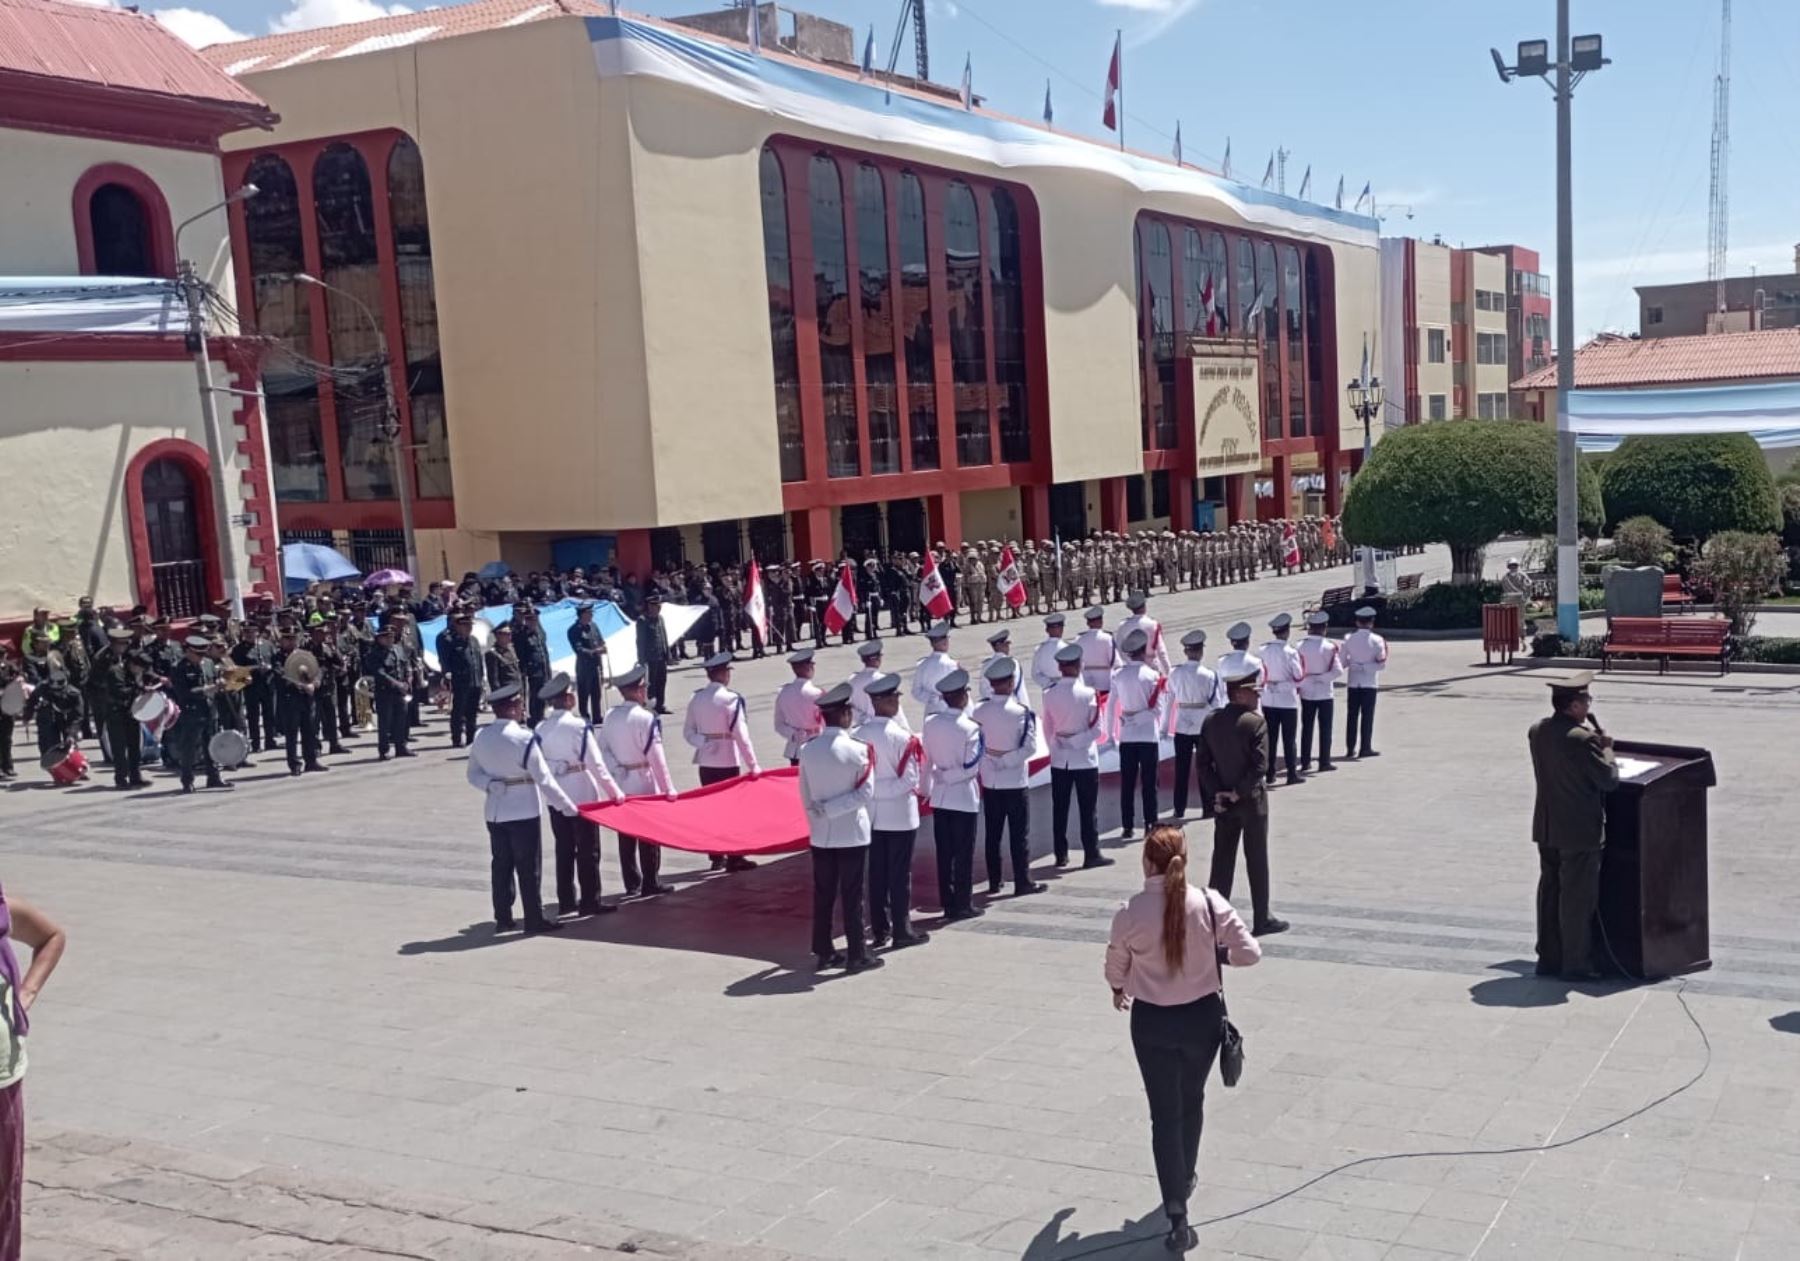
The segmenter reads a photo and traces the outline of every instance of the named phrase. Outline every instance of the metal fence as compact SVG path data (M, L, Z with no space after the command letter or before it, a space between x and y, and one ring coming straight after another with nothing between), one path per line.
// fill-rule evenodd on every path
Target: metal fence
M404 531L399 529L363 529L350 531L350 559L364 575L386 568L405 569L406 561Z

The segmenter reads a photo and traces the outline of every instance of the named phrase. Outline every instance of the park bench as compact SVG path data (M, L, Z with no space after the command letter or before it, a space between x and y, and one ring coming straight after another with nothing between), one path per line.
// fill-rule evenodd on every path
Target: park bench
M1614 656L1653 657L1659 659L1659 673L1666 673L1670 659L1676 657L1717 660L1721 676L1727 672L1729 620L1721 618L1648 618L1620 617L1612 619L1602 650L1602 670L1607 670Z
M1663 578L1662 605L1666 608L1672 605L1692 611L1695 602L1694 596L1688 592L1682 579L1679 574L1665 574Z
M1323 610L1329 610L1334 607L1350 604L1354 598L1354 589L1351 585L1326 589L1321 596L1318 607Z
M1398 576L1396 584L1396 590L1401 592L1417 590L1420 588L1422 575L1419 573Z

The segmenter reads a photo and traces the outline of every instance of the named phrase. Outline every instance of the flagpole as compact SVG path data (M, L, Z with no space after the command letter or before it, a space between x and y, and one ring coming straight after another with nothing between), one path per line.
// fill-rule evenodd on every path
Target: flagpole
M1119 147L1123 152L1125 146L1125 97L1123 87L1124 80L1123 69L1122 28L1116 28L1115 34L1119 68L1118 105L1118 125Z

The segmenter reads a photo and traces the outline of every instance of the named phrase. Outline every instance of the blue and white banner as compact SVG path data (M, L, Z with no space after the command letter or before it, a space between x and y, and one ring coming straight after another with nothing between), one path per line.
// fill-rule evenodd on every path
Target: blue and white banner
M180 334L186 327L186 310L176 284L171 280L89 276L0 277L0 333L39 333Z
M1613 450L1624 437L1638 435L1713 433L1749 433L1765 448L1800 445L1800 381L1660 389L1575 390L1569 396L1570 425L1583 451L1601 452Z
M606 647L605 673L611 678L637 666L636 623L611 601L595 601L595 621ZM569 629L577 622L577 600L565 599L538 608L540 626L545 638L552 670L575 674L575 656L568 640ZM672 644L687 634L708 610L703 606L665 604L660 614L668 640ZM419 630L426 667L435 673L440 669L436 651L437 637L447 628L447 619L443 616L420 623ZM483 609L475 616L495 627L508 623L513 615L511 604L500 604Z

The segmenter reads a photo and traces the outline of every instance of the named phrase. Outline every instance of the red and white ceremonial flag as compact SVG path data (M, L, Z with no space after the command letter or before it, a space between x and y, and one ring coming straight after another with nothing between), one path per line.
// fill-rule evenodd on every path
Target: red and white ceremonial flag
M766 645L768 641L767 605L759 566L754 556L749 567L745 591L744 612L751 625L757 632L761 642Z
M1001 593L1008 606L1014 609L1022 607L1027 601L1027 591L1013 551L1010 545L1004 546L1001 554L997 582Z
M1301 552L1294 524L1288 521L1283 528L1284 565L1288 567L1298 567L1301 561Z
M1121 85L1122 73L1122 36L1116 36L1115 45L1110 62L1105 88L1103 114L1103 125L1110 130L1119 130L1118 123L1117 99Z
M954 607L945 583L939 572L934 551L926 550L919 583L918 596L921 607L935 617L941 619L949 616Z
M853 572L850 562L846 559L841 564L837 585L823 618L828 635L839 633L854 620L856 609L856 598Z

